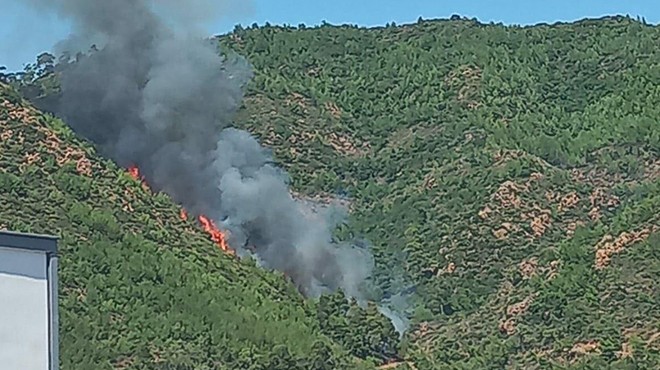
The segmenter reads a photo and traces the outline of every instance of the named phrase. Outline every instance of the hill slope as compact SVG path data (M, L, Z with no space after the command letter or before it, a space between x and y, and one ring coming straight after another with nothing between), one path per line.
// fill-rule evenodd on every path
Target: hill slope
M421 21L414 25L376 29L324 26L315 29L276 27L238 29L220 42L248 57L257 72L238 125L251 131L273 147L277 158L292 174L294 185L305 194L321 196L340 191L349 195L353 211L351 228L345 232L365 235L374 243L381 269L380 284L385 294L399 291L386 272L401 270L418 289L413 301L415 326L409 333L407 354L421 368L539 368L573 366L655 367L660 361L660 297L654 281L660 270L660 53L654 45L660 37L660 29L621 17L571 23L520 28L480 24L472 20Z
M324 25L317 28L250 27L220 38L220 43L248 57L257 72L235 124L252 132L274 149L277 161L291 173L293 187L303 195L323 199L339 193L347 196L353 221L339 233L365 236L373 242L379 268L376 278L383 297L396 294L412 284L417 292L409 300L413 324L406 337L403 354L417 368L653 368L660 364L660 297L654 285L660 269L660 55L656 46L660 29L620 17L548 26L514 27L480 24L472 20L421 21L414 25L368 29ZM358 354L354 338L360 327L327 319L327 311L343 313L340 300L326 299L322 331ZM401 273L405 282L392 278Z
M9 86L0 85L0 228L26 232L50 233L60 236L60 309L61 369L238 369L313 369L357 366L344 350L322 334L313 303L306 303L295 289L281 274L275 275L221 253L200 227L179 217L179 209L163 194L153 194L112 163L98 158L93 149L76 138L61 121L40 113L27 104Z

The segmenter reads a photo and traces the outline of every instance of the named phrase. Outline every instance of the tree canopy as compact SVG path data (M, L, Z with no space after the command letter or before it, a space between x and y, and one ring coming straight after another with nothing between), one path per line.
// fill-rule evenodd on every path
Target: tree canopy
M398 358L402 368L656 368L660 363L660 296L654 287L660 268L660 55L660 28L624 16L526 27L482 23L457 16L450 20L419 20L416 24L375 28L324 25L317 27L251 26L217 38L222 48L246 56L256 73L234 125L249 130L274 151L275 159L290 173L292 186L300 195L321 200L340 197L350 206L350 222L336 230L339 235L360 235L372 243L378 265L374 279L378 296L389 297L415 286L406 308L412 325L399 344L393 329L372 304L363 309L337 295L305 302L282 277L219 255L194 225L177 219L177 208L163 194L150 194L72 135L61 121L26 109L15 90L3 87L0 213L5 227L25 231L58 230L63 236L63 363L67 369L101 363L118 368L145 368L158 361L201 368L351 368L358 357L379 365ZM57 92L56 64L42 58L22 76L4 74L3 78L36 103Z

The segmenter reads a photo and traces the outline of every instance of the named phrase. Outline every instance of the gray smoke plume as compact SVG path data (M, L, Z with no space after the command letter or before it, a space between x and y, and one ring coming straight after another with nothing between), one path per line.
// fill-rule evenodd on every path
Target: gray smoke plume
M332 231L336 225L336 213L329 207L314 211L308 203L296 200L289 193L287 175L274 165L270 155L249 133L229 127L234 114L241 104L244 86L253 75L248 63L238 56L221 56L213 43L200 37L188 24L214 9L227 9L229 3L197 0L152 2L147 0L29 0L34 4L55 10L72 21L75 31L71 38L62 42L59 48L72 52L89 50L93 42L95 51L76 56L76 61L60 66L61 95L52 111L61 117L78 133L96 144L100 152L125 167L136 165L152 188L165 192L193 214L208 216L229 233L231 246L256 257L263 266L286 272L306 296L315 296L326 290L342 289L348 296L359 297L361 284L370 276L373 265L372 257L365 248L333 241Z

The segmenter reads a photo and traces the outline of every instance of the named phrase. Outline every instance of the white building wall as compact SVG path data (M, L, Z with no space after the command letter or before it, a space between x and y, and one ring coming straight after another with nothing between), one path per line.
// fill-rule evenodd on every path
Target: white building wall
M47 370L49 366L49 311L47 269L47 257L46 253L18 249L4 248L0 245L0 370Z

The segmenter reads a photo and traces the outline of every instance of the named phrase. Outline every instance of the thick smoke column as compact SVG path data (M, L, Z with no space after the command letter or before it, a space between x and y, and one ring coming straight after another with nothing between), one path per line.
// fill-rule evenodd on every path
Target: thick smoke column
M362 248L333 242L331 230L335 227L330 209L312 212L311 206L290 196L286 175L274 165L268 153L249 133L229 127L233 115L240 106L243 88L252 75L249 66L241 57L220 57L213 43L196 36L188 22L203 12L189 10L218 8L218 1L161 1L156 8L148 0L31 0L34 4L52 8L73 21L75 34L60 45L63 50L87 50L94 42L96 50L63 67L61 73L61 96L53 110L77 132L96 144L100 152L124 166L137 165L151 186L168 194L192 213L208 215L230 234L229 242L235 248L254 252L263 266L286 272L307 295L317 295L325 289L343 289L348 296L359 297L360 284L371 274L372 256ZM158 14L169 14L168 22Z

